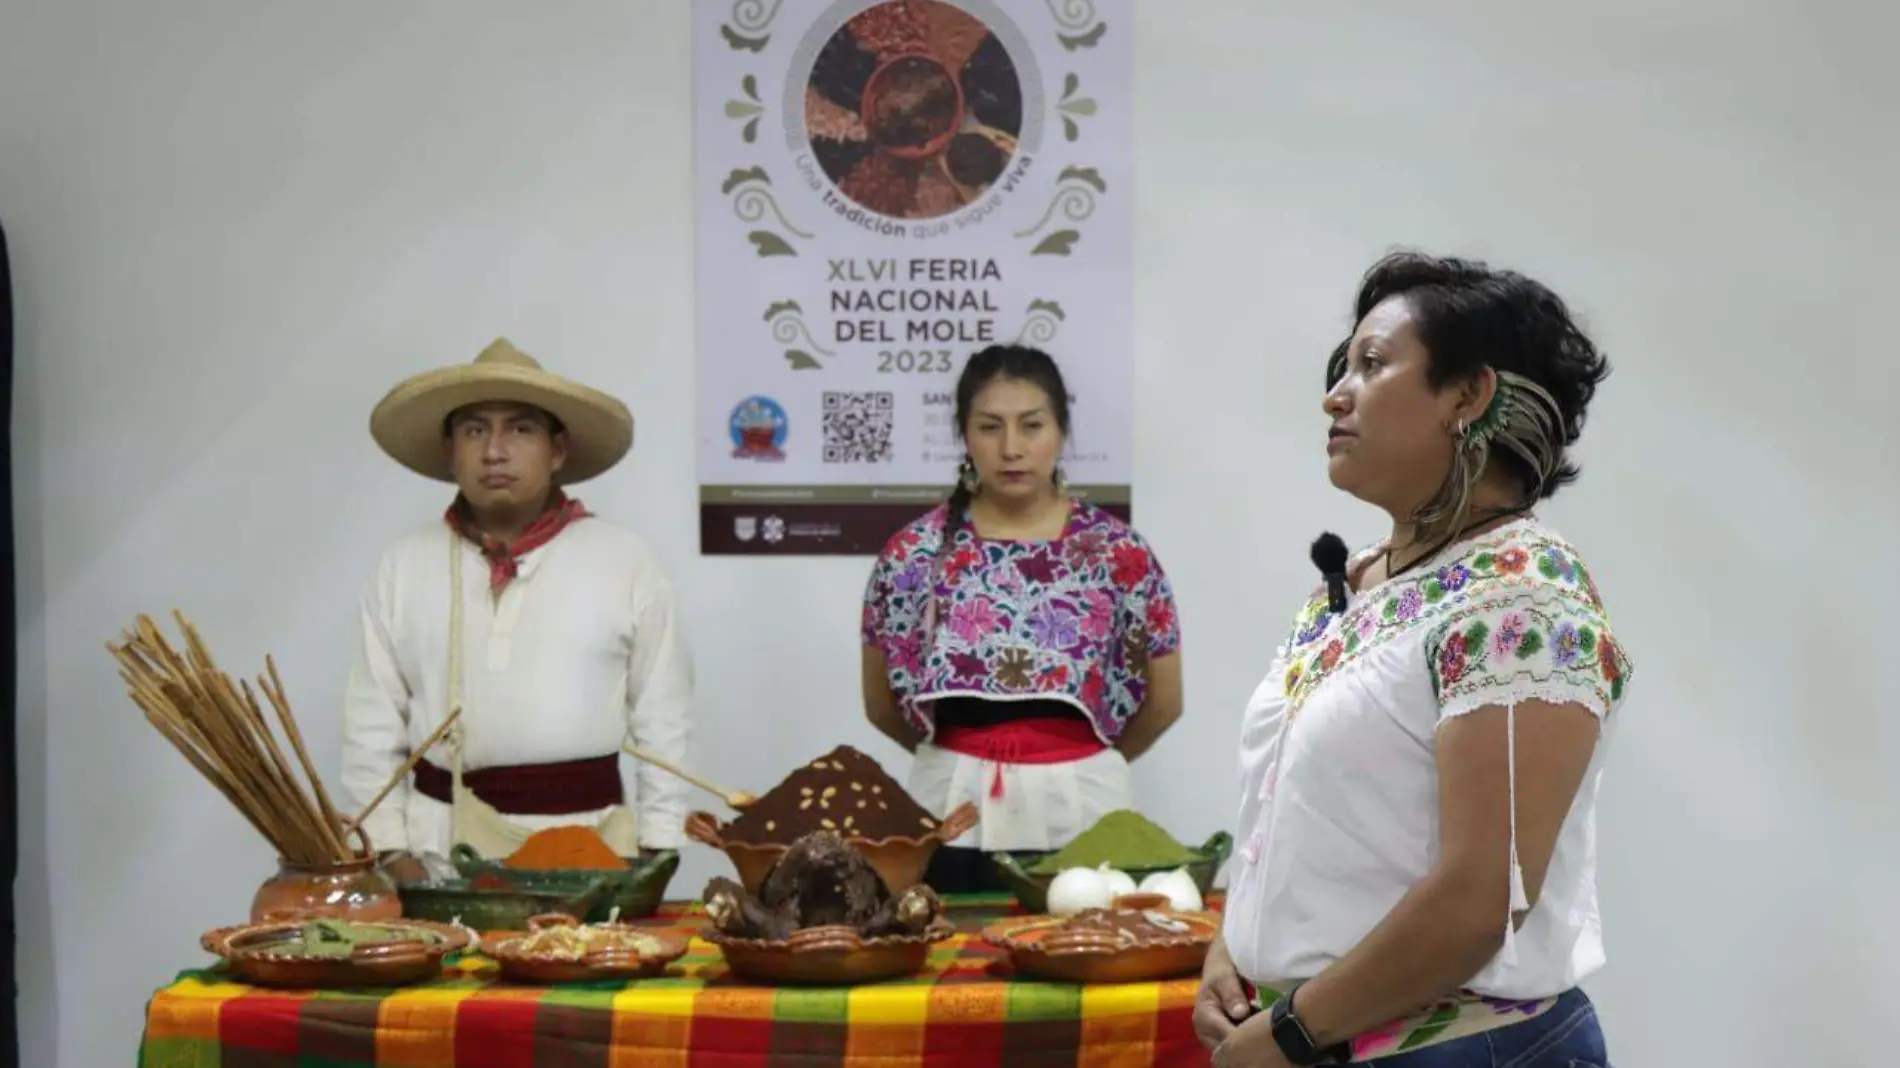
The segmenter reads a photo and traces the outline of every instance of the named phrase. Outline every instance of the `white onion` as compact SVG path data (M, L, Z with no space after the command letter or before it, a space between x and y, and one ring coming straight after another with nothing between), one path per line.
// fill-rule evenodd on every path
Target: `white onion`
M1177 911L1199 911L1204 903L1197 884L1186 868L1179 868L1171 871L1153 873L1143 879L1139 886L1139 891L1159 893L1167 897L1172 908Z
M1052 880L1047 895L1047 905L1050 915L1067 916L1092 908L1108 908L1114 896L1102 874L1094 869L1076 867L1063 870Z
M1122 895L1136 893L1138 888L1134 879L1125 872L1111 868L1106 863L1097 870L1111 890L1111 900Z

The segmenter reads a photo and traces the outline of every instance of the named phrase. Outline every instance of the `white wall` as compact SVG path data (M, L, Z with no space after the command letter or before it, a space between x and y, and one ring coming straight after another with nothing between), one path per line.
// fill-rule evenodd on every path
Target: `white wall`
M1549 512L1591 555L1639 669L1604 800L1604 900L1612 964L1593 985L1622 1065L1865 1064L1899 984L1898 701L1893 672L1896 500L1892 308L1896 81L1879 15L1801 14L1793 1L1422 6L1144 0L1139 20L1138 520L1175 576L1187 633L1188 719L1137 770L1144 803L1182 837L1199 838L1228 821L1235 718L1309 573L1302 546L1323 526L1370 535L1376 518L1326 489L1321 469L1320 366L1361 268L1394 243L1484 254L1538 273L1584 308L1618 367L1590 419L1584 481ZM585 492L591 506L644 532L676 570L704 681L698 763L715 778L759 790L800 757L848 740L896 762L857 717L854 627L866 560L740 561L696 558L692 475L688 77L684 2L280 4L47 0L0 13L0 208L14 245L19 341L15 443L22 572L20 961L28 1066L123 1064L149 991L200 960L197 933L240 917L272 860L267 850L138 718L100 645L136 614L185 610L229 669L252 672L274 652L315 746L330 753L354 589L381 540L446 503L377 454L365 430L369 407L402 374L471 356L495 334L626 397L641 419L633 463ZM692 892L721 864L694 851L678 888Z

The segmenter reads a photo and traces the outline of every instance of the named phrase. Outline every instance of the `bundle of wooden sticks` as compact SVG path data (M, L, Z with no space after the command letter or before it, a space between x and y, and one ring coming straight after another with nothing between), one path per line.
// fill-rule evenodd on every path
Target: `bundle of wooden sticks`
M108 644L132 697L151 724L291 863L312 865L345 862L363 855L349 843L354 823L339 817L307 753L273 661L266 656L267 676L258 676L257 685L268 700L303 777L291 765L248 681L235 684L218 668L194 627L181 613L173 612L186 640L183 656L174 650L149 617L141 615L119 644Z

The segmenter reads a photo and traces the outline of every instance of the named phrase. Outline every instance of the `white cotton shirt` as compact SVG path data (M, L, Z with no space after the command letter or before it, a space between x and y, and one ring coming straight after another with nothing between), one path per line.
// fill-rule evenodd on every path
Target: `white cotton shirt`
M550 763L618 755L625 740L676 763L685 764L693 674L676 618L671 584L658 558L632 533L593 517L577 520L518 561L518 572L497 597L490 593L489 565L477 546L438 520L387 547L362 594L359 635L344 699L342 789L354 812L367 803L448 715L450 546L462 554L464 773L494 766ZM363 825L377 851L407 849L440 874L452 846L450 807L414 791L412 777L384 801ZM675 848L682 846L687 787L672 776L642 763L626 791L642 847ZM616 809L568 815L506 817L530 830L568 824L598 825ZM445 769L451 767L447 747L439 744L424 758Z
M1240 740L1242 804L1224 923L1227 944L1240 974L1270 988L1314 977L1357 945L1434 866L1439 851L1436 730L1446 719L1492 705L1511 709L1509 737L1515 738L1516 703L1532 699L1579 703L1607 723L1561 833L1538 900L1514 935L1505 915L1506 944L1465 988L1490 997L1531 999L1560 994L1601 968L1605 958L1596 887L1596 801L1601 769L1629 668L1586 569L1568 544L1533 520L1520 520L1447 550L1433 560L1364 592L1351 594L1345 613L1331 614L1323 589L1309 602L1248 706ZM1524 908L1513 812L1511 887L1514 908Z

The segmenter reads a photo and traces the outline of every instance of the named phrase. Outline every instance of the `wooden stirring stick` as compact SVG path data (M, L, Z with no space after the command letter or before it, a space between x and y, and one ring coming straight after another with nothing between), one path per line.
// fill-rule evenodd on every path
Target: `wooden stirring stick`
M346 823L344 829L346 834L358 827L383 801L397 786L406 780L428 751L442 739L461 714L459 707L452 711L436 729L412 754L410 758L363 809Z
M622 747L630 755L670 773L685 781L719 797L730 807L737 811L757 802L755 795L741 791L727 791L654 755L629 744Z

